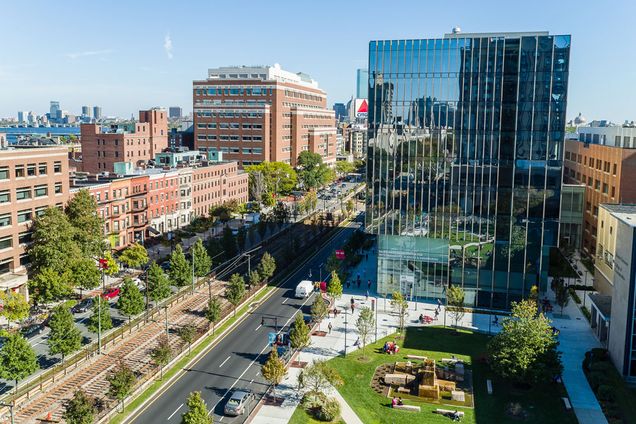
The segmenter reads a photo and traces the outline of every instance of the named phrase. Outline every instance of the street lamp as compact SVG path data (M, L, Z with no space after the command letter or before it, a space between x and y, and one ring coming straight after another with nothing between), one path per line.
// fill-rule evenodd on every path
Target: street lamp
M344 325L345 325L344 332L344 355L346 358L347 350L347 326L348 322L347 317L348 317L348 313L346 305L345 304L344 311L345 316Z

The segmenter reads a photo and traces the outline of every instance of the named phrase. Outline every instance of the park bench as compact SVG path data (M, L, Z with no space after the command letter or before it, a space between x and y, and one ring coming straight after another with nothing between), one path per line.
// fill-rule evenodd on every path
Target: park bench
M455 412L455 410L439 409L439 408L435 410L434 413L446 416L452 416ZM461 418L465 417L464 416L464 412L460 411L457 411L458 416Z
M487 391L489 395L492 395L493 389L492 385L492 381L489 379L487 379Z
M566 409L567 410L573 409L569 399L566 397L562 397L562 399L565 405Z
M410 389L403 387L402 388L401 386L397 388L397 391L400 393L406 393L406 394L410 393Z
M409 354L405 356L407 357L405 358L409 359L422 360L426 360L427 358L426 356L414 355Z
M399 409L408 411L419 412L421 411L421 408L419 406L411 405L396 405L392 407L395 409Z

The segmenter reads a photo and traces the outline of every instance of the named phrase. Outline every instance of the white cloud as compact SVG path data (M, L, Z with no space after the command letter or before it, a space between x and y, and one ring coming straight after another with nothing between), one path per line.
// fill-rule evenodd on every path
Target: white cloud
M76 59L82 57L91 56L104 55L112 53L112 49L102 49L104 50L87 51L79 52L67 53L66 56L71 59Z
M173 52L172 54L173 47L172 40L170 34L167 34L165 37L163 46L168 58L171 59L173 58Z

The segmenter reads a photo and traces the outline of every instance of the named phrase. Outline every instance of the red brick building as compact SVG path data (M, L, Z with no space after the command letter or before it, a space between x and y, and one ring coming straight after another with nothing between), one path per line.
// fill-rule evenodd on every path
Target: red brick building
M226 162L216 164L215 166L197 167L193 168L192 183L192 199L194 216L208 216L210 207L218 205L230 200L235 199L240 203L246 203L248 200L248 174L243 172L238 172L238 166L236 162Z
M194 139L195 149L210 149L224 152L222 157L236 162L241 166L268 161L279 161L295 165L298 155L305 150L321 154L325 163L334 163L336 155L336 132L334 111L327 108L327 97L325 92L319 88L317 82L305 74L288 72L276 65L264 67L226 67L208 70L208 79L193 82Z
M160 152L168 146L168 140L167 115L165 110L156 109L139 112L139 121L129 125L115 125L108 129L96 124L81 124L82 170L89 173L115 172L115 163L127 164L130 169L142 166L147 161L154 158L155 154Z

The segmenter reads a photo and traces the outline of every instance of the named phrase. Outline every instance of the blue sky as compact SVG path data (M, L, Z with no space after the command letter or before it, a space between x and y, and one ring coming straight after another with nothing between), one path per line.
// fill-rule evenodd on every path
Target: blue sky
M318 1L220 1L51 1L6 1L0 16L0 116L15 116L19 110L47 111L49 100L59 100L63 108L78 114L82 105L101 105L105 115L128 116L141 108L176 105L191 111L191 80L204 78L209 67L240 64L281 64L285 69L310 73L328 93L330 103L347 100L354 91L356 68L366 67L368 40L375 39L440 37L458 24L465 32L544 30L572 34L568 119L581 112L589 119L636 120L636 35L633 18L636 14L636 2L628 0L605 1L529 0L521 2L513 0L393 1L322 0Z

